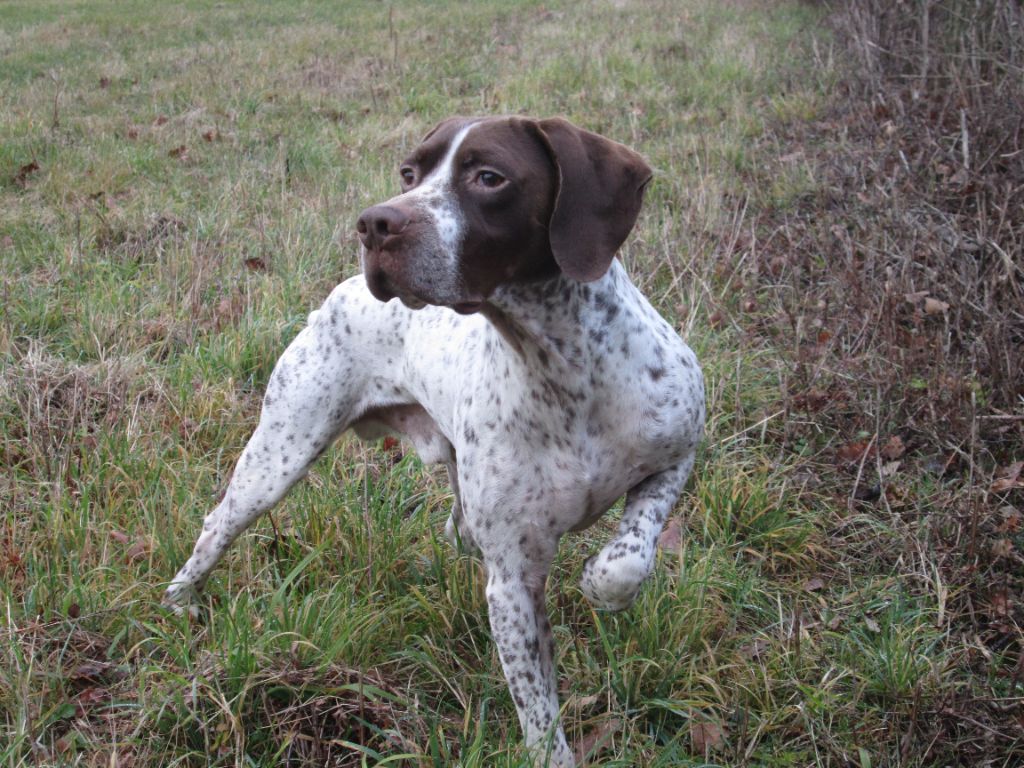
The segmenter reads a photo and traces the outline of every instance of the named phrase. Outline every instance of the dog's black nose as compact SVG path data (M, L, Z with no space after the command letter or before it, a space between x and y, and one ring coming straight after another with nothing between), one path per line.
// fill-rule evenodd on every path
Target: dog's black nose
M361 241L368 250L379 250L383 248L387 239L401 233L409 223L409 216L396 207L384 205L377 205L364 210L357 222L357 231Z

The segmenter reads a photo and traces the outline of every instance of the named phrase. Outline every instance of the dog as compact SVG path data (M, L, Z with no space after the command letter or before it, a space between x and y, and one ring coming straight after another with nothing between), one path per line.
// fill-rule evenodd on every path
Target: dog
M652 171L639 153L560 118L538 120L513 117L449 118L433 128L400 167L401 194L363 211L357 222L363 273L338 285L279 359L269 381L258 426L239 458L224 498L206 518L191 556L171 582L164 599L170 606L187 606L236 537L281 499L337 437L349 427L365 438L396 431L409 440L425 463L445 463L455 496L445 534L479 555L486 568L489 621L526 744L536 765L573 766L574 759L559 721L553 639L545 605L545 582L562 535L589 527L624 494L625 506L616 536L584 564L580 588L596 608L614 611L630 607L653 567L658 536L692 469L705 418L703 377L695 355L631 282L615 255L635 224Z

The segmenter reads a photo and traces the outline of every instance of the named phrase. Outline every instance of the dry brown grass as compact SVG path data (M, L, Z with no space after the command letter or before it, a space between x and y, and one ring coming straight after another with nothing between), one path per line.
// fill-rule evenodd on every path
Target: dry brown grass
M722 240L731 240L735 312L745 330L778 354L785 427L779 433L780 446L808 453L808 483L838 501L832 533L835 573L891 570L937 596L949 620L956 663L979 674L964 690L916 697L900 752L930 761L1016 753L1022 709L1015 689L1022 675L1024 588L1020 507L1024 499L1014 463L1024 457L1024 10L1013 0L981 3L856 1L837 5L830 17L840 52L849 61L828 111L812 122L790 121L764 137L782 149L775 165L755 171L753 183L764 188L798 165L816 178L809 190L759 208ZM878 537L879 525L897 536Z

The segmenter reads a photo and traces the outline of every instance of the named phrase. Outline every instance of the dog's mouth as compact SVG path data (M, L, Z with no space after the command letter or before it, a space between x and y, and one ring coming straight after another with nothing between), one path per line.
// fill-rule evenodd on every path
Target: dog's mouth
M460 315L467 315L477 313L482 307L484 302L479 300L477 301L469 301L459 302L451 305L451 308Z
M424 308L429 303L412 295L401 295L397 297L408 309L417 310Z

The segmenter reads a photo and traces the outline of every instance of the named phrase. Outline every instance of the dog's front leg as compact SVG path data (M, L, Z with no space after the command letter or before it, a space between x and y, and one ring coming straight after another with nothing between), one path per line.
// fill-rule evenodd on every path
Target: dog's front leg
M581 581L582 590L592 604L600 610L620 611L632 605L643 583L652 572L659 535L666 520L678 498L694 464L694 455L692 454L674 466L647 478L628 491L623 514L617 535L585 563Z
M570 768L575 764L559 721L553 636L545 605L545 585L550 559L530 557L519 551L506 551L491 558L486 551L484 555L488 571L487 596L490 623L508 685L518 713L526 744L538 766Z
M357 367L341 345L324 343L332 337L325 315L301 332L280 358L269 381L258 426L242 452L222 501L207 515L191 556L174 578L165 593L164 603L177 609L191 602L234 540L259 517L279 501L295 483L306 475L310 466L348 424L359 395L356 377Z

